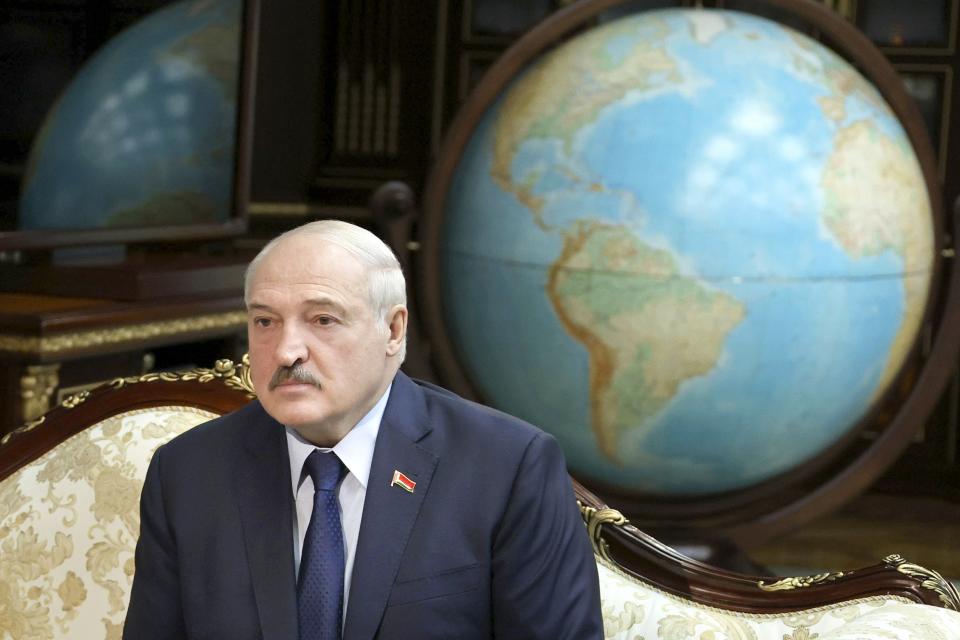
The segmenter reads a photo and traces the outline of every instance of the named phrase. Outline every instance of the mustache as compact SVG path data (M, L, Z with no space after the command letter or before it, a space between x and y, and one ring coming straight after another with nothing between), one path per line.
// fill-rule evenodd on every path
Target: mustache
M298 383L312 384L319 389L322 388L321 382L308 371L299 362L291 366L282 366L278 368L272 377L269 383L269 389L272 390L283 383L292 381Z

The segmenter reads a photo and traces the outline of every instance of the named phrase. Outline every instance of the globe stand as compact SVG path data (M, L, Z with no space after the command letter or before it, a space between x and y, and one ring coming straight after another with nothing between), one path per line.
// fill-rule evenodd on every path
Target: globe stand
M419 249L419 245L414 238L414 228L418 218L413 191L407 184L397 181L392 181L384 184L372 194L369 205L380 234L392 248L407 278L408 317L407 338L407 352L402 368L408 375L437 383L438 375L431 362L429 344L423 337L415 290L412 284L412 274L415 273L414 255Z

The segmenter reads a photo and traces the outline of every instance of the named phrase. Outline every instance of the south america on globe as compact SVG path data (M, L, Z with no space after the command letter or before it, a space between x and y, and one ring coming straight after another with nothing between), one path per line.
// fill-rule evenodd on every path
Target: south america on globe
M673 9L631 15L595 26L553 48L515 78L481 119L458 163L444 206L441 269L445 321L461 362L487 402L543 426L561 441L573 474L633 491L667 496L700 496L750 487L802 465L848 433L887 389L911 350L927 304L934 257L932 212L921 168L902 126L874 87L841 57L807 36L769 20L731 10Z

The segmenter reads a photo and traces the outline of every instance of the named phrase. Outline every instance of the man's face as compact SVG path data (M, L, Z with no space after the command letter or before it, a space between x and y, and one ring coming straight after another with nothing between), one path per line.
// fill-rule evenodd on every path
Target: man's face
M298 430L308 440L328 447L336 443L369 411L392 380L398 366L396 357L405 331L406 310L398 305L382 323L371 306L365 265L343 248L305 235L286 238L263 259L254 272L248 291L248 329L252 382L265 411L281 423Z

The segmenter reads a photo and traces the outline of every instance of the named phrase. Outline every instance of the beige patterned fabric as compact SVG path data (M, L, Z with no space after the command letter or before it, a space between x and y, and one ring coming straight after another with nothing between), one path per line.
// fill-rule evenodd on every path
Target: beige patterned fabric
M831 606L784 614L767 615L732 612L704 606L666 593L630 576L610 563L598 558L605 638L612 640L872 640L960 640L960 613L917 604L896 596L858 599Z
M878 640L899 640L910 638L929 640L953 640L960 637L960 616L954 612L924 605L902 604L894 604L868 613L837 630L821 636L818 640L859 640L867 638Z
M196 425L213 418L217 415L189 407L167 407L127 412L110 418L76 435L0 483L0 640L120 639L133 576L135 543L139 534L139 495L149 461L157 446Z
M108 419L70 439L0 483L0 640L120 639L134 569L134 549L139 530L139 495L150 457L160 444L216 415L186 406L131 411ZM731 613L701 605L664 593L599 559L605 638L624 640L834 640L888 639L960 640L960 614L915 604L896 597L855 600L841 605L782 615L766 616Z

